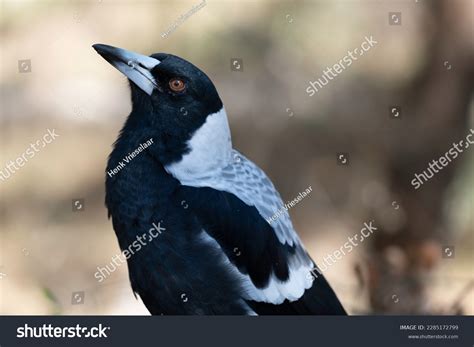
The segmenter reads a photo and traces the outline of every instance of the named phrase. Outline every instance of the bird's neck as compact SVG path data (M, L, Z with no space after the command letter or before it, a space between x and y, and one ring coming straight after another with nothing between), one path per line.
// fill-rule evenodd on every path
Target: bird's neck
M182 183L184 183L210 176L229 164L232 159L232 147L231 136L225 109L223 108L219 111L207 116L205 123L195 132L187 143L190 152L185 154L177 161L165 166L165 170Z
M120 136L109 158L106 173L106 204L109 210L109 215L114 216L114 223L118 218L122 224L130 224L132 219L140 215L152 215L154 211L162 209L168 202L168 198L177 186L180 183L165 171L162 164L151 155L150 150L155 146L159 145L156 138L151 143L149 139L135 139L125 136Z

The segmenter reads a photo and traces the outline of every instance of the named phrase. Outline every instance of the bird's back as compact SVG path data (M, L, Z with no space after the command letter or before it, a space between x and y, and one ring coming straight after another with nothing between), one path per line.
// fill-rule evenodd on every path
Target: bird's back
M227 264L226 271L232 273L242 288L242 296L257 314L346 314L331 288L321 273L315 276L316 270L314 263L307 253L294 229L288 212L280 196L272 183L262 170L239 152L232 150L232 159L228 164L206 176L187 178L180 174L178 196L189 204L191 213L197 218L203 227L207 241L221 256Z

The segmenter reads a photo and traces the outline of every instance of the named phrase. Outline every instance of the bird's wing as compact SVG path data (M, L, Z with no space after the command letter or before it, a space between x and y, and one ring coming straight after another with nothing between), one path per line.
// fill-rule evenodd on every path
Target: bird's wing
M231 164L212 176L189 180L181 180L180 199L185 199L203 226L203 239L226 259L228 269L234 273L245 294L245 300L258 306L255 311L283 313L273 309L277 307L285 307L290 303L296 303L308 299L308 293L313 291L314 285L320 283L319 295L332 297L324 298L320 296L317 300L329 300L324 304L335 302L340 305L332 290L322 276L315 280L311 274L314 264L302 245L293 227L288 213L280 196L271 182L262 170L238 152L234 151L234 159ZM304 308L296 312L285 308L285 312L315 314L319 312L331 312L331 308L320 305L314 308L308 308L309 303L299 304ZM269 220L275 215L274 221Z
M265 219L272 227L279 241L283 244L287 244L291 246L299 244L300 240L294 229L286 206L272 183L263 171L251 161L237 151L233 149L233 161L215 174L206 177L180 182L183 184L198 187L209 187L230 193L236 196L246 204L250 206L254 206L258 211L261 217Z
M271 224L277 237L282 244L287 244L291 246L300 244L300 240L293 227L288 211L287 207L283 202L278 192L272 183L263 171L251 161L235 150L233 150L233 162L222 170L221 175L217 178L215 187L231 193L237 196L249 206L255 206L262 217Z

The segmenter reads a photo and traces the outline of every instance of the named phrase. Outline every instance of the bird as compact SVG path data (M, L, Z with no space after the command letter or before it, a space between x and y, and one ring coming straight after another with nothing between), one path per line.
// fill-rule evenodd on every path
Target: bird
M293 225L279 193L264 171L233 147L226 110L214 84L204 72L189 61L169 53L156 53L149 56L105 44L93 44L95 51L128 78L132 109L115 142L107 163L105 203L120 247L127 260L129 279L134 295L138 295L150 313L156 315L347 315L337 296L306 250Z

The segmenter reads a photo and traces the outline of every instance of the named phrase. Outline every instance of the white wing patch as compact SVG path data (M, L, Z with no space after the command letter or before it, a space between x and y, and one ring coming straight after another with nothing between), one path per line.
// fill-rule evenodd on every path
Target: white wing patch
M310 273L314 266L313 262L309 260L308 264L301 264L297 261L290 261L289 268L289 279L284 282L276 278L272 272L269 283L265 288L260 289L255 286L249 276L240 272L235 265L231 263L229 259L216 240L210 236L207 232L203 231L200 236L202 241L215 249L217 254L221 254L221 260L231 273L238 278L242 286L244 299L274 304L281 304L286 298L290 301L296 301L303 295L305 290L311 287L314 282Z
M269 220L277 211L281 211L279 217L270 223L277 237L282 244L287 244L291 246L301 243L298 236L294 230L288 211L284 207L282 200L279 194L272 183L261 169L237 151L232 149L231 161L226 165L218 170L212 170L215 174L197 178L192 176L183 175L175 176L182 184L195 187L208 187L234 194L246 204L250 206L254 206L262 217L270 224ZM173 171L167 169L171 174L176 171L176 167Z
M293 227L288 211L284 209L284 205L280 196L272 183L261 169L236 150L232 150L232 162L222 169L221 174L202 182L207 186L231 193L235 195L249 206L255 206L262 217L270 224L269 220L277 211L281 210L282 214L271 223L276 235L281 243L293 246L301 243Z

